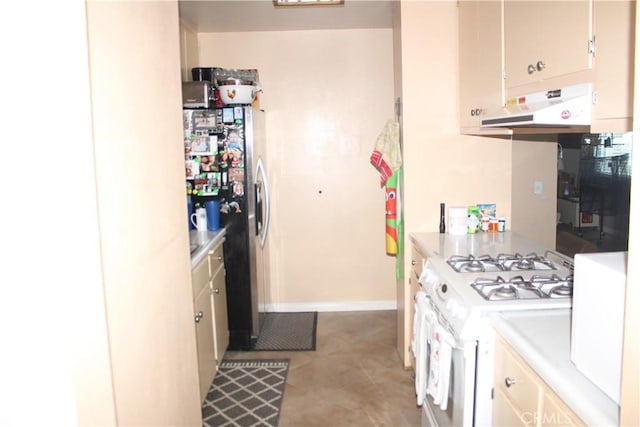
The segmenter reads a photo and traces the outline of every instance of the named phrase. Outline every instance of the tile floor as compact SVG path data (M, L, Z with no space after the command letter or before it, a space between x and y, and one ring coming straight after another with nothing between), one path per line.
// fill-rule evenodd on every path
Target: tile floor
M280 418L279 427L337 426L420 426L420 409L416 405L412 371L403 369L401 360L396 350L396 311L369 311L365 312L319 312L318 317L316 351L282 352L227 352L226 359L259 358L290 358L290 365Z

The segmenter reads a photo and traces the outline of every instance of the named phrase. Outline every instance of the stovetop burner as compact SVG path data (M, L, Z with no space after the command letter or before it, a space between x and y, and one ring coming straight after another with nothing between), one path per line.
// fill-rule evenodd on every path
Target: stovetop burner
M522 276L513 277L506 280L500 276L493 278L477 278L470 284L484 299L492 301L499 300L535 299L554 298L569 298L572 296L573 280L573 276L562 278L555 274L549 276L541 275L534 275L527 279Z
M520 271L547 270L557 270L556 266L548 259L535 253L531 253L524 255L516 253L514 254L500 254L494 257L487 255L476 257L472 255L465 256L459 255L453 255L446 261L453 270L460 273L483 272Z
M499 254L497 257L498 261L505 269L505 271L522 270L552 270L556 269L552 262L544 257L534 253L523 255L517 253L515 254Z

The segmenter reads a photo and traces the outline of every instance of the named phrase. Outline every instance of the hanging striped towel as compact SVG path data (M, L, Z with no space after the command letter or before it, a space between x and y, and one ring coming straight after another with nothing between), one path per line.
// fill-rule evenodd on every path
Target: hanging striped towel
M389 119L378 137L372 154L370 158L371 162L381 174L381 184L384 185L388 179L393 173L401 167L402 163L402 158L399 135L400 135L399 125L396 121Z

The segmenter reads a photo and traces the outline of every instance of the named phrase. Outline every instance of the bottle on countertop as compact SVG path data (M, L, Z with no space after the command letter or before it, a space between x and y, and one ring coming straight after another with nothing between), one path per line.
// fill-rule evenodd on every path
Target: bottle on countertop
M469 206L467 213L467 234L474 234L479 231L480 221L479 214L479 210L477 206Z
M441 234L445 233L446 228L445 223L445 205L444 203L440 203L440 218L439 231Z
M498 232L505 232L506 230L506 221L505 217L499 217L498 220Z

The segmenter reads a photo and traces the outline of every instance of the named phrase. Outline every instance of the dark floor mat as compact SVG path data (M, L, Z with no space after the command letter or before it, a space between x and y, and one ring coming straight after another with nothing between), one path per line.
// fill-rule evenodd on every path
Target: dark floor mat
M253 349L255 351L314 351L316 346L317 312L302 312L292 313L285 312L281 313L265 313L262 322L262 327L256 343Z
M268 427L277 427L283 399L289 363L287 358L277 360L223 360L202 406L203 427L218 427L222 426L247 427L263 426Z

